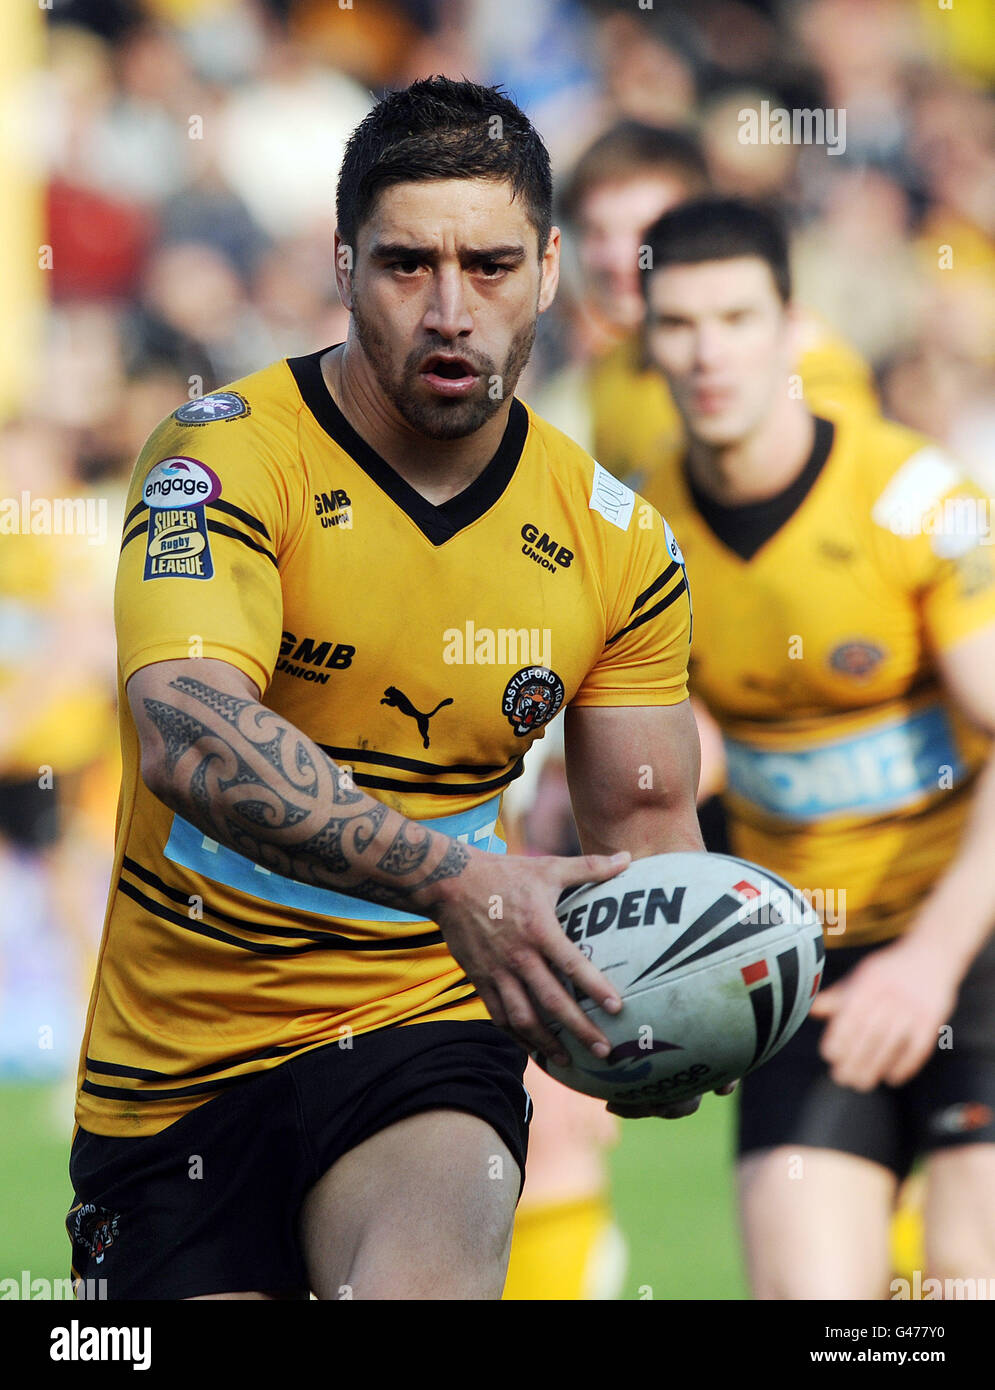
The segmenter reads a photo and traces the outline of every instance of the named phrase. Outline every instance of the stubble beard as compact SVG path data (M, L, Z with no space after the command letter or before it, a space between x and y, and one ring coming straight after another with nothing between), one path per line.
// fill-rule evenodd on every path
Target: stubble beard
M427 438L441 440L461 438L474 433L494 416L514 390L529 358L536 334L538 309L529 323L513 337L502 371L498 370L491 359L455 346L451 350L465 356L478 374L478 381L470 397L427 399L418 381L419 368L432 350L424 346L411 351L398 374L392 372L386 339L377 326L366 319L354 298L352 316L358 339L384 393L410 427Z

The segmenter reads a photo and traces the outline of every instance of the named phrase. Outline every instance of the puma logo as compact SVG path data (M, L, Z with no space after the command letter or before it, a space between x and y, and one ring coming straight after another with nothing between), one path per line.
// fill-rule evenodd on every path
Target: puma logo
M444 698L431 712L423 713L417 710L405 694L396 687L390 686L385 691L385 696L379 703L397 708L403 713L415 720L426 750L430 745L429 734L429 720L442 708L453 703L452 698Z

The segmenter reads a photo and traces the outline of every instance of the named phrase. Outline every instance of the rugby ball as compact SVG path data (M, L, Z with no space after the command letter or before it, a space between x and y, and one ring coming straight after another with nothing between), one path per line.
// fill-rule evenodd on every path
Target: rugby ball
M572 1061L564 1068L538 1054L535 1059L552 1076L577 1091L621 1104L652 1105L686 1100L749 1074L773 1056L801 1026L820 984L825 950L819 917L797 889L761 867L733 856L700 852L680 852L639 859L610 881L568 890L557 903L557 915L567 935L615 986L624 1002L620 1013L612 1016L567 984L612 1044L611 1055L599 1061L555 1020L549 1024Z

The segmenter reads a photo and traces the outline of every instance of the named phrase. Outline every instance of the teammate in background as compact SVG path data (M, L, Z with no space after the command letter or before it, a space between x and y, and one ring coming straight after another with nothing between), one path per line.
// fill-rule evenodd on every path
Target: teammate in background
M642 489L651 475L683 450L684 434L681 418L663 379L646 357L641 332L643 306L639 274L645 266L645 229L667 210L708 191L710 175L695 135L623 121L605 132L579 157L560 198L569 236L575 240L581 275L579 329L589 360L579 368L570 369L537 395L537 407L584 445L609 471ZM811 313L799 314L792 368L811 408L834 419L841 412L871 414L878 410L870 369L858 353Z
M741 1088L739 1188L754 1293L763 1298L879 1298L888 1296L888 1226L897 1187L917 1154L927 1154L926 1245L930 1277L988 1276L995 1267L995 948L991 826L995 821L995 557L988 525L990 504L931 441L882 419L818 419L787 388L795 352L786 239L778 222L760 209L730 200L702 200L671 211L647 232L654 270L644 276L647 351L667 381L688 432L688 452L658 475L648 495L665 506L681 540L695 597L694 691L722 727L728 764L727 802L734 852L783 874L824 908L828 952L823 989L799 1035Z
M274 365L177 410L150 436L131 483L116 594L123 779L114 875L81 1063L71 1172L77 1197L67 1219L78 1276L106 1278L111 1298L405 1297L499 1297L525 1156L528 1113L521 1046L559 1054L541 1007L601 1056L609 1045L552 972L616 1011L615 992L560 930L553 906L564 885L610 878L634 855L702 847L694 808L699 746L685 690L691 608L662 518L513 396L542 312L553 302L559 258L547 152L525 116L495 89L437 78L388 95L350 136L340 174L335 259L338 290L352 317L346 343ZM564 706L567 765L584 858L501 857L500 797L530 745ZM544 569L521 543L524 525L558 538L562 562ZM548 624L549 666L505 640ZM490 649L460 648L469 619ZM639 790L637 767L653 763L654 791Z

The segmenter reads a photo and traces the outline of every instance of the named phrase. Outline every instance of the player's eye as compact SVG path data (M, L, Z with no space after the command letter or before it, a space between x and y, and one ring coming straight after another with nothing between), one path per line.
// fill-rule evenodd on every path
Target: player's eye
M417 271L420 267L420 262L413 258L408 258L390 263L389 268L399 272L403 275L410 275Z
M494 261L486 261L480 263L478 268L485 278L492 279L500 278L503 274L512 268L507 264Z

